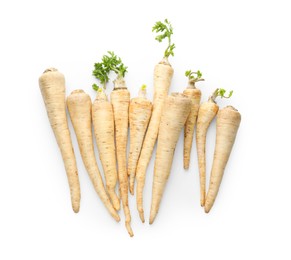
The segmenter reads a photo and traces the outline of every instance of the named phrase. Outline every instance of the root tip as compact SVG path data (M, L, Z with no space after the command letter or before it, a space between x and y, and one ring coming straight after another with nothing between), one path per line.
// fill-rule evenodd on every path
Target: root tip
M184 161L183 166L185 170L188 170L189 168L189 162L188 161Z
M143 210L141 211L139 211L139 215L142 222L143 224L145 221L144 214Z
M153 225L153 223L155 219L156 215L152 216L151 214L149 221L150 226L152 223Z
M209 213L210 212L210 208L206 206L205 208L204 206L204 211L205 213Z
M80 205L74 205L72 206L74 213L78 213L80 209Z
M126 222L125 225L127 230L130 237L133 237L134 235L134 234L130 225L130 223Z

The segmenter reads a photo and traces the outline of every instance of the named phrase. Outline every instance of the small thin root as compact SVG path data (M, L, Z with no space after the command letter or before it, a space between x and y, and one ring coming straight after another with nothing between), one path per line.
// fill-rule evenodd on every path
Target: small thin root
M131 238L132 237L134 236L132 229L130 225L130 223L126 222L125 221L125 225L128 232Z

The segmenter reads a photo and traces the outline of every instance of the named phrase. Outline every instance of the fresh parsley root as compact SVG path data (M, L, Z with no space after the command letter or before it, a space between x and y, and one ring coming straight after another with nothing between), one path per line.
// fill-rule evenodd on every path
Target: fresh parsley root
M183 91L183 94L190 98L192 103L190 113L185 124L184 131L184 152L183 156L184 162L184 169L188 169L189 167L191 151L195 126L197 118L200 103L201 97L201 92L200 90L196 88L195 83L201 81L203 81L202 77L202 73L198 70L197 72L193 72L189 70L185 72L185 75L188 79L188 84L187 88Z
M198 161L200 180L200 200L201 206L204 206L205 202L206 177L206 167L205 150L207 130L208 130L210 124L216 115L219 109L218 105L216 104L215 99L219 96L222 98L230 98L233 92L231 90L228 96L225 96L226 91L223 89L216 89L213 93L209 98L207 102L202 103L199 108L197 120L196 137L196 144L198 157Z
M173 29L171 24L167 19L163 22L159 21L153 26L152 31L159 34L155 38L158 42L162 42L165 38L168 43L167 47L164 52L163 59L155 66L154 71L154 93L153 110L152 114L146 135L143 143L142 148L138 162L136 173L137 187L137 191L136 195L137 205L141 221L144 222L143 197L143 190L145 182L146 170L152 155L155 143L157 139L164 101L168 94L169 89L174 71L168 60L169 56L174 56L174 52L175 44L172 43L171 38L173 34Z

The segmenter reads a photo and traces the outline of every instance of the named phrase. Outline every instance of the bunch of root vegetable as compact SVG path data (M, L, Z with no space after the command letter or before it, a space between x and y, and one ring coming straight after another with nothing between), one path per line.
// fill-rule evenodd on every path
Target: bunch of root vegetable
M171 23L167 19L163 22L159 21L153 27L153 32L157 33L156 40L162 42L165 38L168 43L162 59L154 68L154 94L153 103L146 98L146 85L142 86L137 97L131 99L124 79L127 69L120 58L110 51L103 56L101 61L94 64L93 75L100 81L100 86L92 84L97 93L93 105L89 95L82 90L74 90L66 99L65 92L65 80L63 74L54 68L46 69L39 79L40 88L46 108L49 120L63 159L70 189L73 210L77 213L80 207L80 187L76 162L66 115L67 107L77 139L82 159L96 192L110 214L117 221L121 221L118 212L122 204L125 217L125 226L130 236L134 236L131 226L131 216L128 201L128 191L134 196L134 185L136 180L136 203L141 221L144 222L143 193L147 168L157 141L157 150L154 165L154 172L149 223L153 223L157 215L165 187L170 174L175 150L181 132L184 127L184 169L189 168L194 131L196 125L196 142L200 180L200 203L206 213L210 211L217 196L220 184L234 143L241 119L240 113L233 106L228 106L220 110L215 100L217 97L228 98L232 95L232 90L227 97L224 89L216 89L208 101L201 104L201 91L197 89L195 83L203 80L201 71L193 72L189 69L185 74L188 79L188 87L181 93L168 93L174 71L169 61L169 57L174 55L175 46L171 41L173 30ZM206 195L206 162L205 149L207 129L216 115L216 143L208 191ZM97 164L93 144L92 125L99 155L105 178L104 184ZM114 86L109 99L106 94L106 86L113 72L115 73ZM128 163L127 159L128 127L130 128L130 141ZM115 191L119 182L119 196Z

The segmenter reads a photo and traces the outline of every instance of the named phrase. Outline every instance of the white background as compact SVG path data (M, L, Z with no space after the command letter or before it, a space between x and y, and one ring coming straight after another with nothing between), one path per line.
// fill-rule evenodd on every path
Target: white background
M0 82L1 94L0 109L1 113L0 216L0 259L158 259L273 259L290 259L291 212L290 207L291 190L290 185L290 84L291 46L290 29L291 19L288 1L128 1L54 1L11 1L0 2ZM184 171L182 164L182 137L177 146L172 170L156 221L153 225L141 224L135 205L135 198L130 196L130 204L134 237L129 237L124 226L124 214L120 212L122 220L118 224L111 218L95 193L81 160L74 132L72 137L78 164L82 195L80 212L76 215L72 212L67 181L61 157L48 121L38 84L38 78L47 67L55 66L66 76L67 94L75 89L82 88L94 98L95 94L91 87L95 80L91 75L93 66L107 50L114 50L128 67L127 84L132 96L136 96L142 83L147 84L152 99L153 69L163 56L164 44L155 41L151 28L155 22L168 17L174 27L175 57L171 57L170 61L175 71L170 91L182 91L186 85L185 69L202 70L206 81L200 84L203 102L216 87L235 90L231 100L217 100L221 107L231 104L242 113L242 122L215 205L207 216L199 204L199 190L196 149L194 144L189 171ZM154 158L152 158L148 171L145 189L145 215L148 221L150 205ZM207 166L210 171L215 139L215 121L209 129L207 141Z

